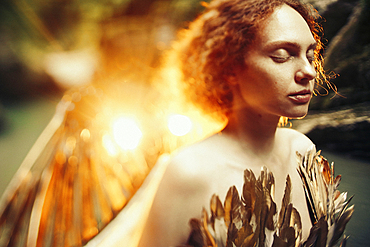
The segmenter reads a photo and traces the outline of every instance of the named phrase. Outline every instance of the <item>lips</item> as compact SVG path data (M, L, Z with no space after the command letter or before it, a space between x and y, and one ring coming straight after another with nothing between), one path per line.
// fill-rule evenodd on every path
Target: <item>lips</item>
M288 95L289 98L294 102L300 104L305 104L309 102L312 94L310 90L302 90Z

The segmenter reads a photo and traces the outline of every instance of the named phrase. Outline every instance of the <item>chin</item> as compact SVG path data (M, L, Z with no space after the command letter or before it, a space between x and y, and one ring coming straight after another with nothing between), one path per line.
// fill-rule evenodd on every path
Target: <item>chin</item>
M298 117L292 118L295 119L303 119L307 114L307 113L303 115Z
M297 112L289 114L288 113L285 117L292 119L302 119L307 115L308 111L303 111L301 112Z
M301 119L305 117L308 113L309 105L307 102L307 104L303 104L297 105L298 104L292 105L290 104L281 106L280 110L280 116L285 117L291 119Z
M289 116L285 116L291 119L301 119L305 117L308 113L308 105L302 105L298 107L296 107L290 111L287 112L287 115Z

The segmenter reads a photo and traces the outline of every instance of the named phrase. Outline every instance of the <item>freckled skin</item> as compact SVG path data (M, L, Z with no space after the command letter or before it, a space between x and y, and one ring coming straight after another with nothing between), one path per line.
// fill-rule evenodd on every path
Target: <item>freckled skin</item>
M304 116L308 110L308 103L298 105L288 97L288 95L302 90L308 90L312 93L314 86L314 80L316 73L312 61L316 41L313 37L308 26L302 17L294 10L288 6L284 6L276 11L266 22L263 29L258 33L256 42L251 46L249 51L245 58L246 67L238 70L235 78L237 85L233 92L235 97L238 97L238 107L251 108L252 111L257 111L262 114L269 114L278 117L283 116L295 118Z
M241 192L243 181L243 169L252 169L257 177L262 166L266 166L275 176L276 191L275 195L277 206L280 206L284 190L286 175L290 175L293 186L292 196L294 205L300 212L303 224L303 236L307 237L311 226L301 182L297 172L296 151L303 153L313 144L306 136L291 129L282 129L276 127L281 116L296 118L307 115L309 101L302 103L307 95L297 95L297 92L302 92L311 96L314 84L315 71L312 62L315 41L306 22L296 11L287 5L283 5L275 10L267 19L257 35L257 39L245 57L246 66L242 68L235 68L234 75L228 78L234 94L233 108L227 125L223 131L206 139L179 152L170 163L158 190L143 236L139 246L176 246L185 244L190 230L188 223L190 218L199 217L203 206L209 210L209 204L212 194L218 194L223 201L229 187L235 185Z

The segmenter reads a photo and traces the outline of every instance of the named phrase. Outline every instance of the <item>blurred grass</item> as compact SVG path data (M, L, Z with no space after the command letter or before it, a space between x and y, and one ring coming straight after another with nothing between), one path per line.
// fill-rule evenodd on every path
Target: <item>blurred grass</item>
M51 119L54 114L56 105L59 101L58 97L52 98L44 98L46 97L24 102L4 104L4 108L2 113L5 120L5 126L0 133L0 194L2 195L4 191L25 157L39 136Z

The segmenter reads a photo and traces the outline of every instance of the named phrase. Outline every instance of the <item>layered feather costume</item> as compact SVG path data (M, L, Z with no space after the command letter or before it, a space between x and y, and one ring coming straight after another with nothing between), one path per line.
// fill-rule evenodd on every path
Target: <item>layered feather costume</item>
M337 190L341 176L334 177L334 164L329 165L328 161L317 152L314 146L304 155L297 153L298 163L298 171L302 180L312 225L308 239L302 239L302 223L299 213L291 202L291 194L292 186L289 174L286 179L286 185L281 208L278 215L274 197L274 175L264 167L257 179L251 170L245 170L243 190L240 196L235 186L230 187L223 204L217 195L212 196L210 204L210 214L203 208L201 219L191 219L190 223L192 230L188 240L189 246L200 247L209 246L216 247L238 247L271 246L275 247L322 246L334 246L338 243L342 246L346 245L346 237L342 238L344 230L354 211L354 206L348 206L351 199L347 200L347 193L341 193Z

